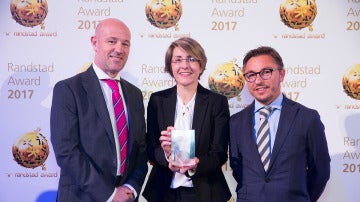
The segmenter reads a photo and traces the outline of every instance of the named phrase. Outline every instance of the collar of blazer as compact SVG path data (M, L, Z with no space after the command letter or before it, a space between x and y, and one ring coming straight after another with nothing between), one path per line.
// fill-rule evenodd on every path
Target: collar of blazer
M209 99L208 101L210 91L206 89L199 84L197 88L197 92L195 100L194 112L192 128L195 129L195 148L196 148L200 145L196 145L198 144L201 132L201 127L203 124L203 118L206 114L206 111L209 103ZM176 86L173 87L168 89L163 92L163 96L164 100L162 103L165 111L164 116L165 126L172 126L174 125L174 121L176 106L177 95L176 90Z
M292 128L292 125L295 119L299 109L298 105L293 101L289 99L284 96L283 104L280 117L278 129L276 135L274 146L270 163L269 168L270 170L273 163L276 159L281 149L285 142L285 139L288 137L290 129Z

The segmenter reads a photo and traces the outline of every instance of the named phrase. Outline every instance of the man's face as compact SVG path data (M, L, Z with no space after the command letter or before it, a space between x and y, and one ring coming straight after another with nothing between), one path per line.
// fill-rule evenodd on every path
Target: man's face
M92 45L94 49L95 53L95 58L94 60L95 64L111 77L115 77L122 69L125 65L129 55L130 49L130 41L131 37L129 29L124 25L116 21L105 21L99 28L96 32L96 35L91 38Z
M285 69L278 70L278 66L274 61L272 57L268 55L261 55L250 58L248 61L245 68L245 74L253 73L257 73L265 70L265 72L270 69L270 77L266 79L261 78L260 74L255 74L255 80L252 82L247 81L248 90L256 100L265 105L268 105L276 99L280 95L281 91L281 87L280 83L283 81L285 74ZM262 75L265 77L265 74Z

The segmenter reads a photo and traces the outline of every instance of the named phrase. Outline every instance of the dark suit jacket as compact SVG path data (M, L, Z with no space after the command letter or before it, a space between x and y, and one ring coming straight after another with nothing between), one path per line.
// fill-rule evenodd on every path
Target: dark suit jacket
M192 178L195 191L200 201L204 201L208 202L215 201L226 201L230 199L231 194L224 176L221 167L227 160L229 129L228 123L230 115L229 114L228 103L226 97L212 92L199 85L197 91L195 102L193 121L192 128L195 129L195 156L199 158L199 162L196 173ZM169 189L173 175L172 171L168 168L168 162L165 157L164 152L159 142L160 132L170 126L174 126L174 121L177 95L176 86L172 88L152 94L149 101L147 111L148 152L149 159L153 165L143 196L149 201L161 202Z
M230 120L230 164L233 171L233 175L238 183L236 190L237 192L237 201L276 202L316 201L322 193L329 178L330 172L330 159L323 125L317 111L308 108L285 97L284 98L278 128L268 171L266 174L263 168L254 138L254 102L243 110L233 115Z
M92 66L87 71L79 74L71 78L58 82L54 88L51 112L51 140L56 157L57 162L61 169L57 201L71 202L80 201L106 201L115 190L117 163L114 136L108 111L99 81ZM121 180L120 184L127 183L131 185L139 195L147 172L146 144L145 129L144 110L142 94L139 89L122 79L121 84L127 106L129 125L129 134L127 159L125 172Z

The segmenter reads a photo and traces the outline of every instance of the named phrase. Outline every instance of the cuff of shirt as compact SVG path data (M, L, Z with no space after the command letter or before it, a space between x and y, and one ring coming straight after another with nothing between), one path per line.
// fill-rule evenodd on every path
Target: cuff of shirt
M196 171L196 169L189 169L189 171L188 169L186 173L185 171L185 176L189 178L190 178L195 175Z
M136 199L138 194L137 193L135 189L129 184L125 184L122 186L125 186L132 190L133 191L134 199Z
M125 186L132 190L133 191L134 199L138 198L137 197L137 193L135 189L129 184L125 184L122 186ZM106 202L112 202L113 199L115 195L116 189L115 187L114 191L110 197Z
M166 160L169 162L169 159L170 155L169 157L167 156L165 151L164 150L164 155Z

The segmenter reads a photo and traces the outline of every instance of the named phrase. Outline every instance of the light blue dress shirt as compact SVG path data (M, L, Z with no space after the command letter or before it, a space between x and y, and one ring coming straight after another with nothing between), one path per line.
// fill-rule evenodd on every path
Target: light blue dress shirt
M283 98L283 94L280 93L280 94L269 106L273 108L273 109L268 118L268 120L270 131L270 154L272 154L272 151L274 144L278 127L280 116L282 105ZM255 99L254 119L254 140L256 144L257 135L257 131L259 127L260 119L259 110L265 106L256 100Z

